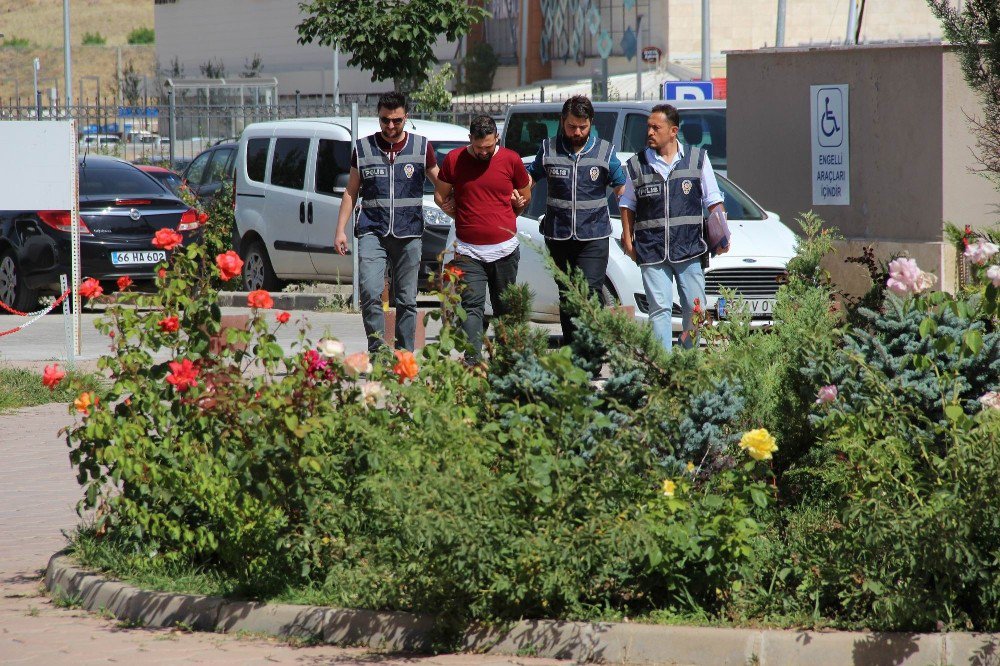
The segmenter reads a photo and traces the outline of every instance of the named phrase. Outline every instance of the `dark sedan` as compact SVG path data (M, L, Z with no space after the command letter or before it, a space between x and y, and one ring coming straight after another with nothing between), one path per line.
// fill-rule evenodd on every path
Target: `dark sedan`
M81 227L81 275L107 282L126 275L137 282L153 280L158 263L165 260L169 253L151 245L155 232L164 228L176 229L186 242L200 240L204 217L185 204L164 186L131 164L114 158L91 155L79 160L79 204ZM59 292L59 275L71 275L71 214L65 210L37 210L33 211L0 211L0 300L18 310L28 311L34 308L40 295Z

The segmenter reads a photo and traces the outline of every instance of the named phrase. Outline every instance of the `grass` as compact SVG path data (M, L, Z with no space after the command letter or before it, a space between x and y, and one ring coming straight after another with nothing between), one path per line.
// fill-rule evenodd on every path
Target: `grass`
M42 384L41 375L34 371L18 368L0 368L0 413L20 408L56 402L68 403L77 397L79 391L71 386L78 386L80 391L93 390L99 387L103 380L99 375L90 373L68 372L66 377L55 390L51 391Z

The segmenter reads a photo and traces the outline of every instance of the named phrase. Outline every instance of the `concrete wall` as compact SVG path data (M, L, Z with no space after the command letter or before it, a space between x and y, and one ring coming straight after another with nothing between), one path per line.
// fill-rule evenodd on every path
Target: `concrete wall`
M201 78L199 66L209 60L222 61L229 76L236 77L244 70L244 62L259 52L263 63L261 75L277 77L280 95L291 95L297 88L305 95L332 94L333 49L316 45L302 45L297 43L298 35L295 26L303 20L296 3L291 0L179 0L170 4L155 5L156 54L161 67L167 67L176 55L184 67L187 78ZM350 54L340 52L340 90L342 94L383 92L392 88L392 81L372 83L370 73L345 66ZM455 54L456 45L442 40L434 48L435 55L443 62L451 60Z
M775 45L777 0L711 0L712 53L717 56L726 51L761 48ZM871 0L866 6L861 35L861 41L909 40L941 38L940 24L931 12L925 0ZM785 46L792 46L809 43L842 43L846 34L849 3L827 0L789 0L787 4ZM668 36L670 57L676 60L699 60L701 49L701 0L667 0L669 16Z
M845 249L853 253L866 242L877 241L883 255L908 251L927 269L933 269L949 287L954 273L953 251L942 243L943 221L980 226L995 224L1000 195L984 177L969 172L976 162L971 151L975 143L964 114L980 112L976 96L963 80L955 52L936 44L850 48L764 50L729 53L728 151L730 176L766 206L789 221L800 212L812 209L847 238ZM850 138L851 206L812 206L809 85L850 84ZM843 269L838 277L848 279L853 269Z

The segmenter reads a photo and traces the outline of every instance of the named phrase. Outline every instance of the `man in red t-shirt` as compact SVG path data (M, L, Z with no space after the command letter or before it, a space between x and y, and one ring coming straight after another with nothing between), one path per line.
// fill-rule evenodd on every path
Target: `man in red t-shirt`
M495 317L505 312L500 296L509 285L516 281L519 253L515 219L530 201L530 179L520 156L515 151L499 146L497 128L491 116L482 115L474 117L470 126L470 146L450 151L441 164L434 198L444 211L455 218L456 243L454 265L463 271L462 305L467 314L463 327L472 348L466 359L469 363L479 362L481 355L485 301L488 289Z

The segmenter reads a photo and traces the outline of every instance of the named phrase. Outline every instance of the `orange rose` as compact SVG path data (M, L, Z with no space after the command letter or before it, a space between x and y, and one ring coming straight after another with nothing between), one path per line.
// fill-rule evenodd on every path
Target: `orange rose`
M156 232L152 241L152 246L169 251L174 249L180 245L183 241L183 236L174 230L167 228L163 228Z
M98 398L93 394L89 392L85 392L80 394L73 404L76 410L80 413L88 415L92 406L96 406L98 402Z
M235 251L231 250L216 256L216 263L220 271L221 279L227 281L240 275L243 266L243 262Z
M268 309L274 306L273 300L269 293L265 290L256 290L248 293L248 306L252 308L259 308Z
M117 279L117 287L119 291L123 291L133 284L132 279L128 276L124 276Z
M408 379L412 380L418 375L419 367L413 353L407 350L395 350L395 354L397 361L393 368L393 372L396 374L399 381L401 383Z

